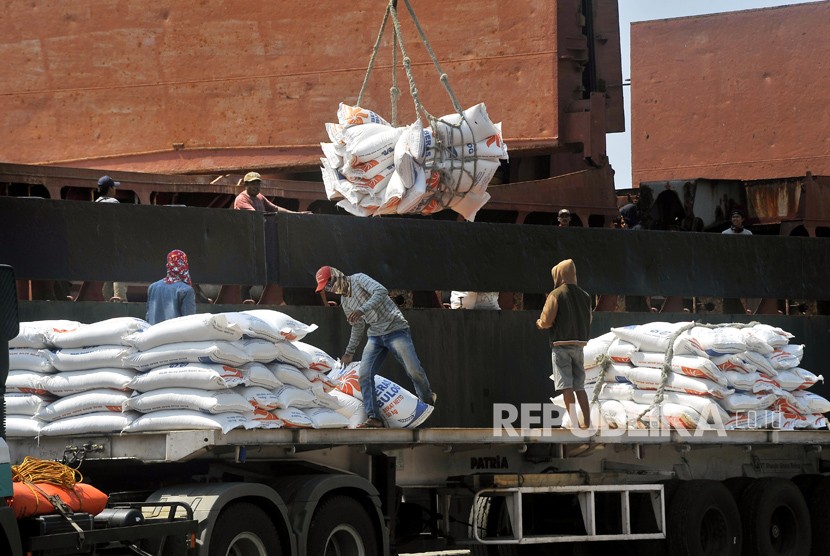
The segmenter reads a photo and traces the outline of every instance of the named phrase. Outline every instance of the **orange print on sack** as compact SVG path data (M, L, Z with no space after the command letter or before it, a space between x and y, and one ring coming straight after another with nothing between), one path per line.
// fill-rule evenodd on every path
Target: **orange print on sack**
M494 144L500 147L501 145L501 139L499 135L493 135L486 139L486 146L490 146Z
M706 378L710 378L706 374L699 370L694 368L684 367L686 366L680 366L682 373L687 376L693 377Z
M421 214L425 215L429 215L436 211L440 206L437 200L433 199L423 208Z
M357 393L361 392L358 374L353 370L352 370L341 378L338 388L340 391L351 396L356 397Z
M364 119L369 117L369 113L360 107L358 106L347 106L346 114L344 119L347 124L362 124L366 121Z
M353 183L358 186L362 187L366 187L372 189L381 182L386 179L386 176L379 174L371 178L365 179L361 179Z
M440 172L433 170L430 175L427 181L427 190L433 190L437 189L440 183Z
M232 377L243 378L243 374L240 370L229 366L223 365L222 368L227 373L222 376L224 377Z
M365 172L369 171L372 168L379 165L379 162L376 160L370 160L366 162L353 165L353 169Z
M254 415L254 419L258 421L282 421L277 416L267 411L259 408L253 410Z

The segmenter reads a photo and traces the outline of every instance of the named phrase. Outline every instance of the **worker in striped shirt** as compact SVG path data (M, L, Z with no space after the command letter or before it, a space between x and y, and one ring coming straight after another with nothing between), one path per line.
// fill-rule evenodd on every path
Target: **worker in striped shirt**
M316 277L318 293L324 290L341 296L341 305L349 323L352 327L350 340L341 359L344 365L350 364L365 330L368 336L367 343L363 351L359 374L359 380L365 408L368 418L363 426L371 428L384 427L374 386L374 379L389 351L399 361L412 381L419 399L426 404L434 405L438 395L432 392L429 381L416 353L412 340L408 323L384 286L365 274L359 273L347 276L335 268L323 265L318 271Z

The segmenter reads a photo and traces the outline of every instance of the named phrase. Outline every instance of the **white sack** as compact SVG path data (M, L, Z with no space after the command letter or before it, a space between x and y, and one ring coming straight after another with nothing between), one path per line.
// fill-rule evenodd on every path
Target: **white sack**
M675 355L671 360L670 368L673 373L693 377L704 378L711 380L723 386L728 385L724 375L712 361L704 357L692 355ZM664 353L644 352L635 352L630 355L631 363L636 366L662 369L666 357Z
M22 437L33 438L38 436L42 427L45 423L38 419L28 415L22 415L10 414L6 416L6 436L10 438L15 437Z
M134 413L118 413L107 411L87 414L64 418L44 425L39 433L43 436L58 436L82 434L97 434L116 433L120 432L134 420L138 414Z
M25 393L39 395L48 395L49 393L43 386L44 379L50 375L28 370L10 370L5 385L6 393Z
M243 374L244 382L247 386L257 386L268 389L277 388L283 384L275 375L271 369L261 363L253 362L245 365L240 368Z
M138 374L134 369L118 368L100 368L75 371L66 371L46 376L42 382L43 387L54 395L65 396L85 391L102 388L120 390L127 390L129 382Z
M244 414L247 420L246 424L244 425L246 430L255 429L276 429L283 428L284 424L283 420L278 417L273 413L259 408L257 408Z
M483 140L491 136L499 134L499 130L490 119L484 103L479 103L463 111L463 114L454 113L443 116L435 123L435 131L441 143L447 146L452 145L456 146Z
M238 392L249 404L249 410L254 409L261 409L267 411L271 411L279 407L279 398L273 391L259 386L234 387L233 391Z
M284 363L270 363L267 367L281 383L302 389L310 389L312 385L312 381L307 378L301 371L292 365Z
M244 374L240 369L224 365L205 363L180 363L155 368L145 373L138 374L129 382L128 387L139 392L143 392L165 388L196 388L206 390L220 390L245 384Z
M184 430L221 430L224 434L236 428L244 428L248 421L245 415L241 413L232 413L208 414L197 411L183 410L166 410L157 411L141 415L124 428L123 432L138 432Z
M690 407L702 416L706 416L709 424L725 424L730 418L728 414L721 405L711 398L706 396L692 395L679 392L670 392L664 391L664 402ZM632 393L632 401L640 404L651 405L654 401L656 397L656 391L652 390L638 390L634 389Z
M49 354L53 366L60 371L72 371L110 367L121 368L129 367L124 360L130 356L136 354L136 349L125 345L101 345L92 347L59 349L53 352L44 352Z
M222 341L201 341L199 342L184 342L159 346L143 352L132 353L124 358L124 363L141 371L145 371L156 367L181 363L213 363L234 366L240 366L252 361L252 357L232 342Z
M819 395L814 393L801 390L793 391L792 395L808 408L814 414L821 414L830 412L830 401Z
M348 418L331 409L323 407L316 407L303 410L312 422L314 428L318 429L337 428L347 428L350 423Z
M598 366L600 357L606 355L611 344L617 336L612 332L608 332L596 338L591 338L583 349L584 369L589 369Z
M19 331L18 335L9 341L9 348L27 348L42 349L52 347L49 341L49 333L54 332L65 332L77 329L83 325L80 322L67 320L46 320L21 322L18 327Z
M99 389L70 395L59 399L37 413L37 418L49 422L79 415L100 412L112 412L121 413L123 403L130 397L125 392L121 391L105 389Z
M134 346L141 351L146 351L166 344L178 344L182 342L231 341L240 339L242 335L240 327L229 322L223 314L194 314L166 320L153 325L142 332L137 332L124 338L127 343Z
M696 395L709 395L720 400L734 391L707 379L689 377L669 372L665 386L665 390L680 392ZM642 367L635 367L627 372L628 379L639 388L649 390L655 390L659 387L662 380L662 370Z
M34 416L41 410L50 404L54 399L48 396L11 392L4 395L6 410L6 415L29 416Z
M285 428L313 428L314 425L312 420L300 409L292 407L291 408L279 409L274 410L274 414L283 421Z
M434 408L422 402L414 395L397 384L379 375L376 374L374 384L381 417L388 428L416 428L430 416Z
M57 370L52 363L51 352L45 349L25 348L14 348L8 350L9 358L9 370L24 370L33 371L41 373L51 373Z
M74 330L49 330L48 335L50 344L57 348L78 348L105 345L115 345L126 344L124 337L134 333L140 332L150 327L149 323L142 319L133 317L117 317L82 326Z
M804 345L798 344L789 344L780 347L767 356L767 358L774 369L779 370L790 369L799 365L803 357L804 349Z
M646 324L629 326L610 329L618 338L634 345L639 351L656 352L666 352L669 346L669 339L676 331L691 323L685 322L676 323L660 322L653 322Z
M349 105L340 102L337 113L338 123L344 126L351 125L357 125L371 123L391 126L385 119L375 112L358 106Z
M275 336L273 340L280 339L288 341L301 340L308 334L314 331L319 327L315 324L306 324L278 311L263 309L256 309L241 312L241 314L250 315L255 317L265 322L270 328L270 335Z
M758 410L762 410L771 406L776 401L776 395L772 393L767 393L755 394L740 392L735 392L718 400L722 407L731 413L743 411Z
M212 390L206 390L194 388L162 388L138 394L125 400L123 404L123 410L134 410L143 413L168 410L184 410L199 411L214 414L231 412L236 413L243 413L251 411L252 407L248 400L234 389Z

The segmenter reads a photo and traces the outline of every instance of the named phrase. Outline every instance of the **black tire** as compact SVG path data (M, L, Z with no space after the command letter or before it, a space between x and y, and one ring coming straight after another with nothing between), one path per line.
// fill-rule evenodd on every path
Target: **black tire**
M668 512L667 525L668 554L680 556L701 556L705 555L718 556L739 556L741 552L741 517L734 499L728 489L721 482L708 480L691 480L681 484L674 495Z
M818 475L812 475L817 478L809 492L802 491L806 499L811 518L812 539L811 556L825 556L830 553L830 477Z
M331 556L335 555L348 556L360 554L367 556L377 556L381 553L378 536L372 521L366 509L356 500L348 496L336 495L323 501L315 510L308 533L307 546L307 554L318 556Z
M723 483L730 492L737 503L739 504L743 493L756 479L749 477L742 477L732 477L724 480Z
M229 505L223 510L217 519L211 539L209 549L208 556L228 556L232 555L253 556L282 556L283 552L280 539L275 528L274 524L262 510L253 504L244 502L238 502Z
M801 474L795 476L790 479L799 489L809 506L809 501L811 494L821 481L823 475L815 474Z
M776 478L762 478L747 487L742 496L739 504L743 521L744 545L744 554L755 556L770 556L784 554L805 555L810 553L811 539L811 531L809 510L803 496L796 485L788 480Z
M470 523L479 530L479 535L484 537L509 536L513 535L506 503L504 497L497 496L489 497L479 497L476 503L476 507L472 509ZM542 546L518 545L470 545L470 556L531 556L545 553ZM472 531L468 537L473 538Z
M659 531L659 527L652 508L646 504L639 504L638 507L632 509L632 517L635 521L635 529L639 532L648 532ZM630 543L634 548L635 553L639 556L665 556L668 552L668 542L664 539L650 539L646 540L641 540ZM664 502L666 518L671 507L671 503L675 494L683 482L676 479L672 479L663 482L664 490Z

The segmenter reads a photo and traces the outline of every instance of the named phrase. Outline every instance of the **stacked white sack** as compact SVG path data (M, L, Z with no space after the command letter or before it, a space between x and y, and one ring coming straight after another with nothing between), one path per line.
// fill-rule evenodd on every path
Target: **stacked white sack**
M336 400L326 393L326 385L317 369L328 370L334 366L335 360L321 350L299 341L318 326L304 324L280 312L267 310L255 310L246 312L193 315L165 321L124 339L140 350L125 360L141 372L128 384L136 393L124 403L124 408L143 413L124 432L134 432L193 429L213 429L227 432L235 428L317 427L317 423L306 415L307 411L319 408L338 407Z
M22 342L43 346L40 349L18 347L10 349L11 372L7 384L9 415L7 420L9 436L23 435L27 436L119 432L136 414L123 414L121 406L129 393L126 386L136 372L123 366L122 357L136 350L124 344L122 340L125 335L147 328L148 324L140 318L119 317L88 325L69 321L53 321L51 326L38 332L39 323L21 323L21 334L14 341L17 346Z
M375 375L374 385L382 420L388 428L416 428L427 420L435 407L424 403L416 396L396 383L379 375ZM360 362L353 362L345 367L333 369L328 375L329 380L336 384L336 389L331 393L337 398L340 405L338 412L349 420L349 426L353 428L361 424L368 418L363 403L363 397L359 382L359 370Z
M338 124L325 124L330 143L321 143L324 156L321 160L321 169L328 198L352 214L359 216L391 214L432 214L448 207L473 222L477 211L491 198L486 189L502 160L508 160L507 147L502 139L501 124L492 124L484 104L476 105L459 114L450 114L437 120L434 127L423 128L419 120L407 127L393 127L375 112L341 103L337 112Z
M674 355L665 385L661 416L665 424L675 428L695 428L696 424L705 422L728 429L743 428L826 428L828 423L822 414L830 410L830 402L806 390L822 377L798 367L805 346L788 344L792 335L778 328L758 324L751 327L713 327L695 326L676 337L673 347ZM656 323L618 328L589 342L584 351L587 383L595 383L600 373L600 363L606 356L611 360L599 396L599 404L591 410L596 419L601 413L611 427L639 428L657 415L655 410L637 420L651 406L662 379L662 370L671 335L688 323ZM562 407L561 398L554 401ZM593 393L593 384L589 391L589 398Z

